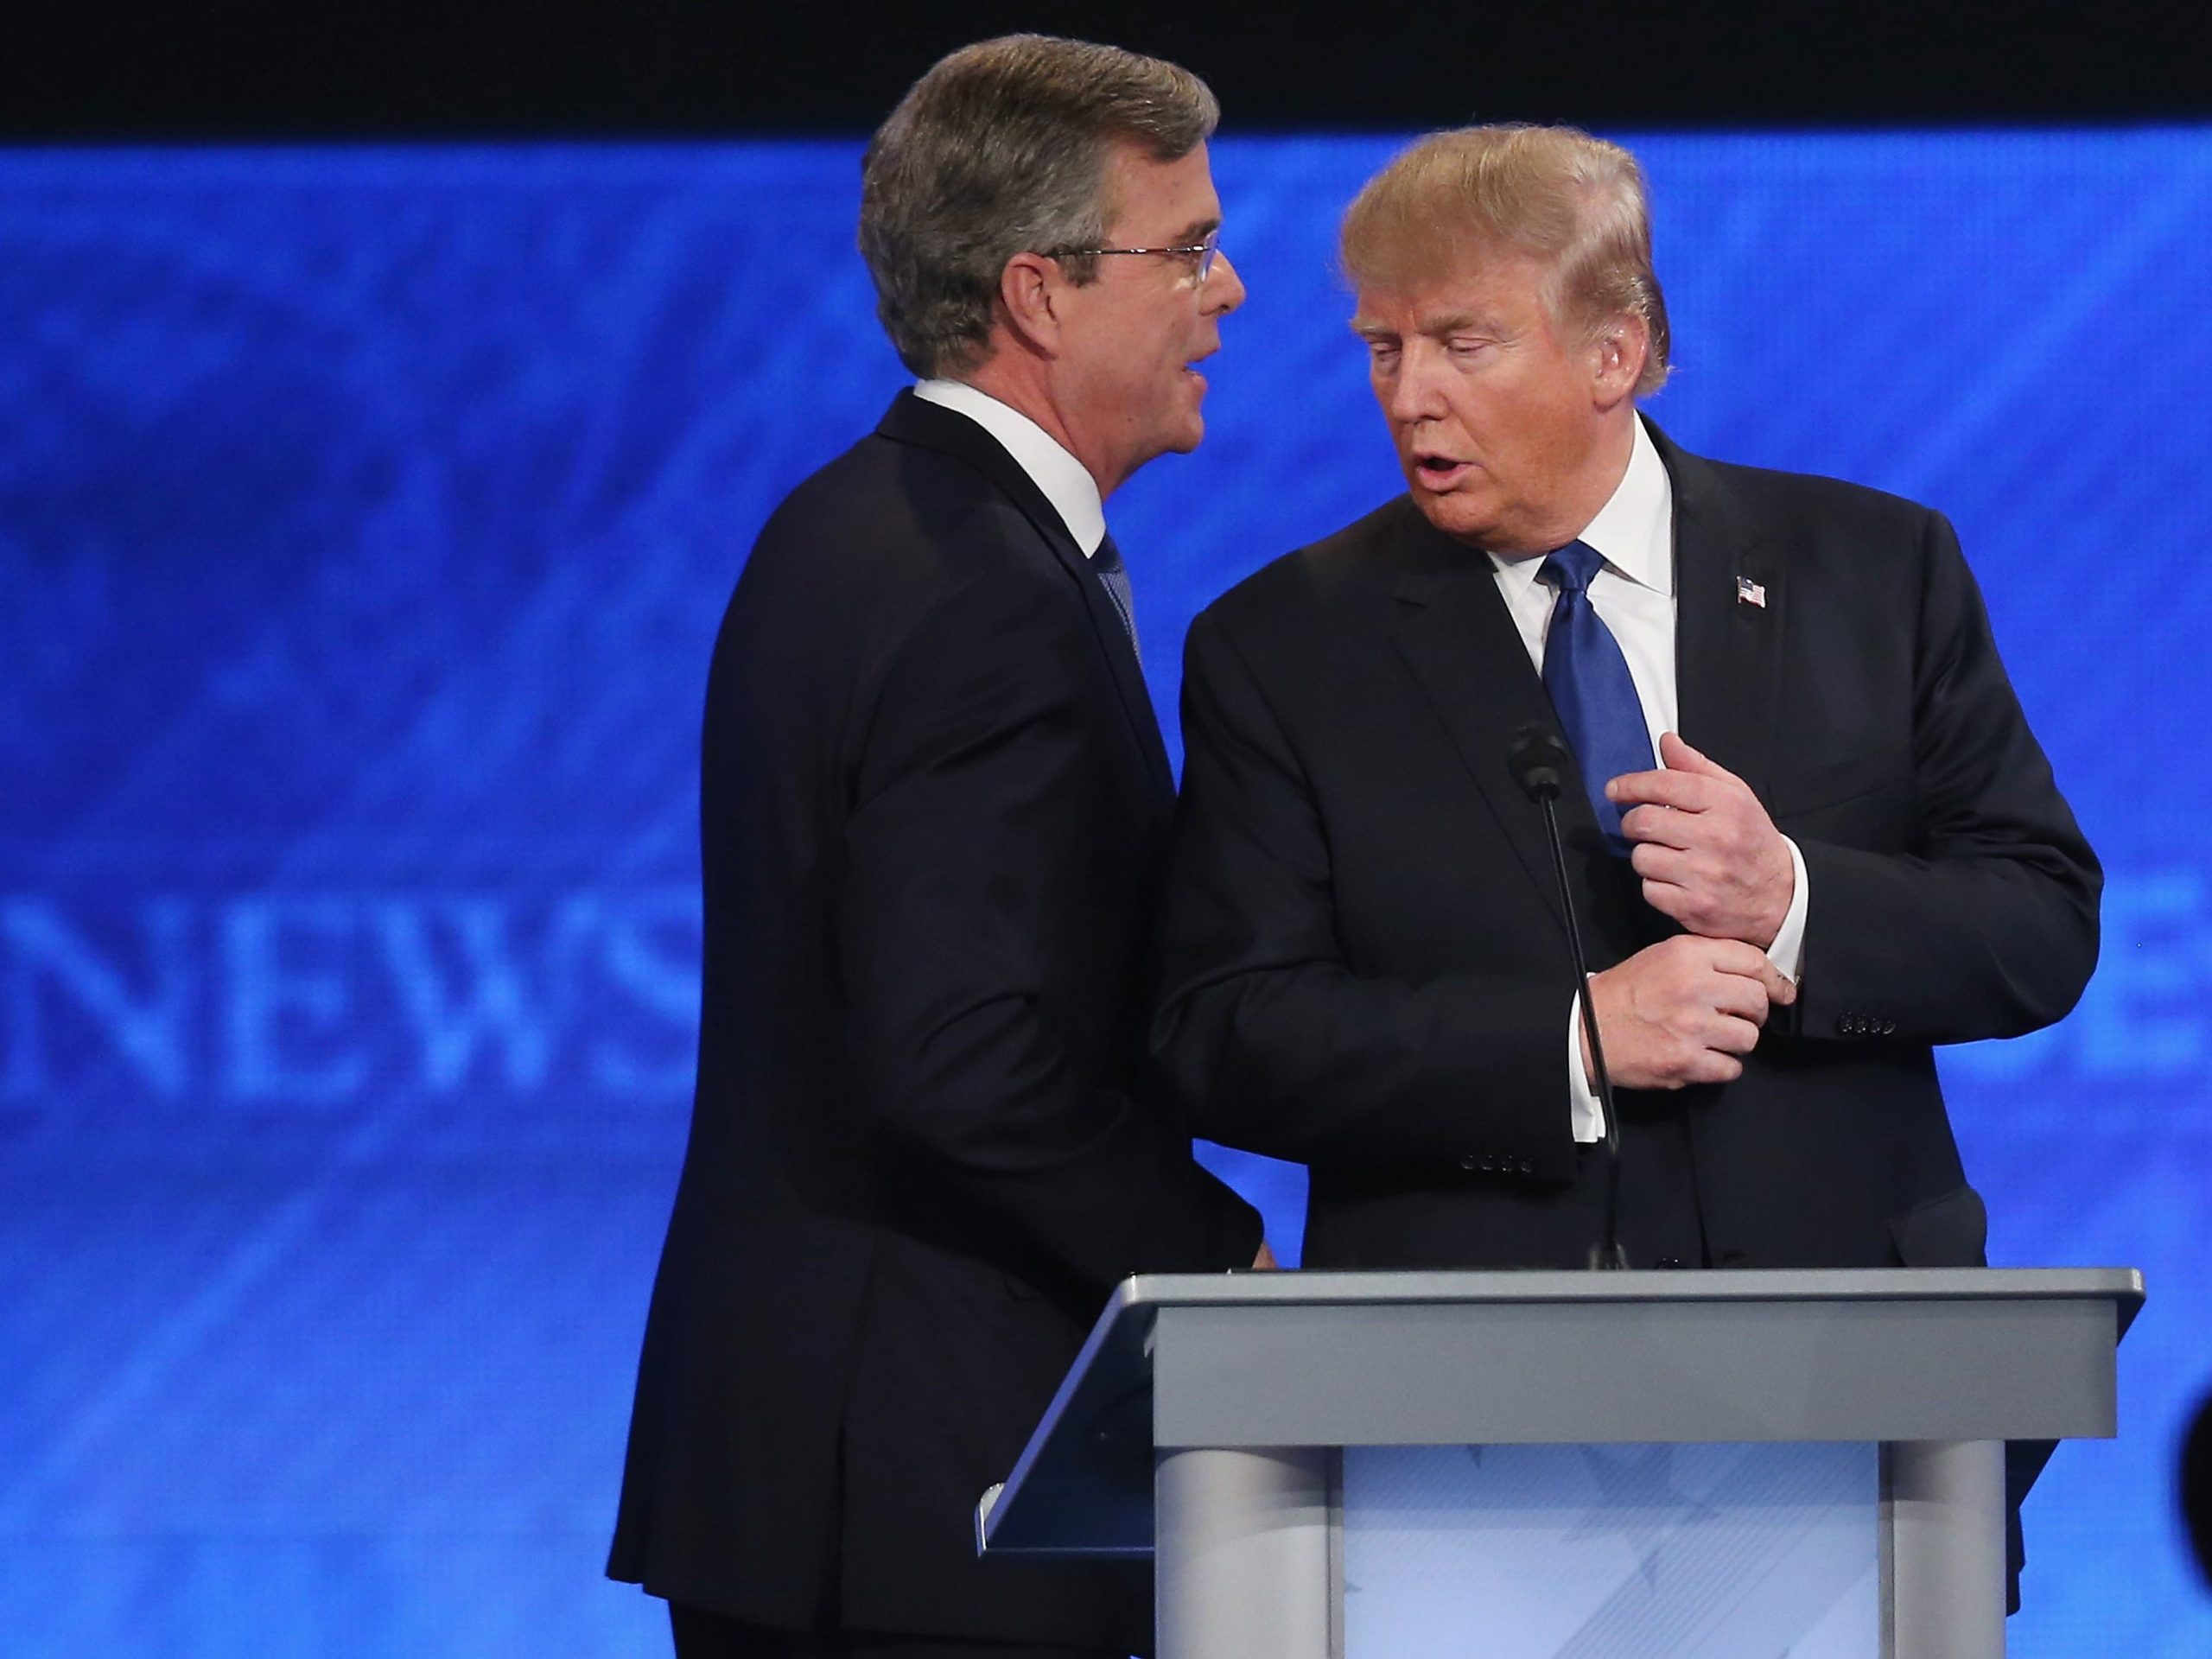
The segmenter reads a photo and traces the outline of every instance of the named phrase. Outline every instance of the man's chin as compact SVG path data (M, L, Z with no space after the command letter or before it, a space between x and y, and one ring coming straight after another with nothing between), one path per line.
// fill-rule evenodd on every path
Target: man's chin
M1199 448L1205 431L1204 422L1194 419L1162 435L1140 452L1135 462L1122 477L1125 480L1160 456L1168 454L1187 454Z
M1205 424L1202 416L1194 410L1162 446L1163 453L1190 454L1200 446L1205 433Z
M1423 489L1417 480L1409 480L1409 493L1422 514L1435 529L1457 540L1479 547L1493 527L1490 517L1461 494Z

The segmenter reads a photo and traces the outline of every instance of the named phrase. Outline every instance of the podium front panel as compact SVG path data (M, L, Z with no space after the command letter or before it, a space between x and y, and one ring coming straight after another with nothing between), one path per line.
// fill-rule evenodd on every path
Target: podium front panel
M1883 1659L1881 1497L1878 1449L1868 1444L1664 1444L1351 1447L1342 1454L1342 1659L1411 1659L1476 1652L1499 1659Z

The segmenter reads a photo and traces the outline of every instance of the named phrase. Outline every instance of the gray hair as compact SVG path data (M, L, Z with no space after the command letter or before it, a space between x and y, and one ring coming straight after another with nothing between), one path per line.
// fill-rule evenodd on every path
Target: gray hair
M1395 286L1433 276L1491 246L1512 247L1542 262L1548 272L1544 301L1554 322L1594 333L1611 318L1630 314L1643 320L1650 343L1636 391L1648 395L1662 386L1669 373L1670 331L1662 293L1653 269L1648 193L1642 168L1629 150L1571 127L1501 124L1432 133L1402 151L1363 187L1345 215L1340 238L1340 263L1356 284Z
M1219 106L1202 80L1178 66L1111 47L1033 35L1014 35L968 46L942 59L913 86L875 134L863 158L859 244L877 290L879 317L906 368L922 378L974 367L987 353L995 302L1007 262L1016 254L1099 246L1115 211L1103 187L1112 145L1130 143L1162 162L1185 156L1214 131ZM1063 271L1078 284L1095 280L1096 260L1065 259Z

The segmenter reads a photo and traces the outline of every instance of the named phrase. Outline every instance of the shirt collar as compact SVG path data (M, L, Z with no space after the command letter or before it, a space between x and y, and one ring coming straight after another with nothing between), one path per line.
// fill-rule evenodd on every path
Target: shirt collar
M1087 469L1035 422L1011 406L967 384L946 378L923 379L914 389L917 397L969 417L1001 444L1051 503L1085 557L1093 556L1106 535L1102 501L1096 481Z
M1635 420L1631 454L1626 470L1611 497L1578 537L1602 556L1616 571L1641 585L1671 597L1673 590L1672 482L1639 414ZM1543 562L1538 558L1506 559L1492 553L1493 566L1516 590L1535 582Z

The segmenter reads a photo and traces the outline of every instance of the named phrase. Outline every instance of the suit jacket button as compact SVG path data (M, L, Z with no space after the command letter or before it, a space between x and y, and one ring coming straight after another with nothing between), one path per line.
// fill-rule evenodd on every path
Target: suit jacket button
M1524 1158L1518 1161L1518 1173L1525 1175L1533 1173L1533 1166L1529 1160Z
M1459 1166L1464 1172L1473 1173L1478 1166L1478 1160L1474 1154L1462 1154L1458 1160Z
M1480 1169L1486 1173L1494 1173L1497 1166L1497 1161L1494 1155L1485 1155L1480 1160Z
M1897 1027L1894 1019L1885 1018L1880 1024L1880 1033L1884 1035L1894 1034Z
M1654 1265L1662 1269L1679 1269L1684 1266L1681 1258L1670 1255L1660 1257Z

